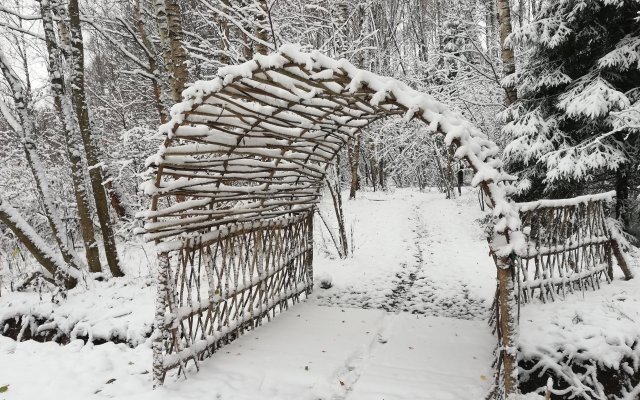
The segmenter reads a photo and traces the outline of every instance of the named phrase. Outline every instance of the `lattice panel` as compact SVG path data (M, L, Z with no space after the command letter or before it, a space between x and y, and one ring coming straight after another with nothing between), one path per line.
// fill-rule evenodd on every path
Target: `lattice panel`
M240 229L205 242L191 239L178 252L160 254L159 302L156 314L156 326L162 327L154 339L154 378L158 384L163 381L167 371L178 367L178 373L182 373L190 361L198 367L198 361L211 355L218 347L235 339L245 331L254 328L300 300L301 296L310 293L312 286L312 223L313 213L307 212L285 219L274 219L266 221L260 226L249 229Z
M520 215L527 245L525 250L520 252L517 274L519 278L519 293L521 301L528 302L535 298L545 301L553 301L575 291L594 290L599 289L602 282L609 283L613 277L613 254L618 258L618 253L612 254L612 249L620 250L612 234L608 220L608 200L600 196L585 197L568 200L555 200L521 204ZM618 260L624 272L626 266L623 260Z

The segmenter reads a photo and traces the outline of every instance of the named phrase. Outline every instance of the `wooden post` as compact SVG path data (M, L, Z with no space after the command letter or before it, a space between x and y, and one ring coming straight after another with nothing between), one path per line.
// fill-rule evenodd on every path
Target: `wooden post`
M307 291L307 295L311 294L313 287L313 227L314 209L310 212L309 212L307 228L308 229L307 236L307 245L308 247L305 267L307 272L308 282L309 285Z
M504 392L505 398L517 393L517 378L516 371L517 365L515 341L516 330L515 305L513 274L514 267L513 262L509 257L497 258L497 272L499 289L498 294L499 331L500 353L502 358L504 386Z
M604 247L606 256L607 266L607 274L609 278L610 281L612 281L614 277L613 274L613 269L612 250L612 246L611 242L607 242Z

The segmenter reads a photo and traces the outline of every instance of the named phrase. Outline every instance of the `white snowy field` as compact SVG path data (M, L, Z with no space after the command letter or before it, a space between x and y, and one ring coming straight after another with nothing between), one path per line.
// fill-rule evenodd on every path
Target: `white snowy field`
M201 364L200 372L190 371L187 379L169 376L164 387L152 391L150 343L145 338L153 318L153 292L145 257L129 256L128 278L96 283L89 289L75 289L62 305L53 305L48 297L35 294L11 294L0 297L0 318L18 310L51 317L57 323L75 327L75 335L97 338L115 335L140 344L133 349L124 344L86 345L79 339L66 346L28 341L18 343L0 335L0 388L8 384L8 390L0 395L1 400L114 398L121 399L280 399L360 399L483 399L491 385L493 352L496 341L487 324L487 310L495 290L495 267L489 255L484 233L475 220L482 216L474 192L464 192L462 198L447 201L441 193L398 190L388 193L361 192L357 201L343 201L354 254L343 260L337 258L322 222L316 218L315 290L309 299L227 346ZM555 330L554 319L567 319L576 308L583 309L585 323L607 323L606 319L589 320L585 310L598 309L606 316L612 302L624 303L626 319L615 326L625 329L627 339L640 330L638 279L631 282L616 281L601 292L580 294L563 303L526 305L522 310L522 343L530 349L539 338L557 339L558 334L543 335L534 323L539 319ZM333 221L329 201L325 198L320 207L327 221ZM333 281L330 289L318 288L320 278Z

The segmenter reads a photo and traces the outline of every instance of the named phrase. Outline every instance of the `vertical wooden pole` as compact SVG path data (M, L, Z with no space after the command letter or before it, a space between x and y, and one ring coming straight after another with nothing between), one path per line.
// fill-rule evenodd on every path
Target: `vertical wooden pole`
M515 303L513 275L514 268L513 261L508 257L497 258L497 272L499 289L498 294L499 327L500 353L502 358L504 387L504 394L506 398L517 393L517 376L516 371L517 365L515 340L514 340L517 330L515 314L516 307Z
M163 365L163 351L165 339L169 337L165 327L165 322L166 304L168 296L169 262L169 257L167 252L158 254L158 275L156 304L154 324L154 329L152 343L153 365L153 386L154 388L163 384L164 378L166 372Z
M311 293L313 288L313 227L314 209L309 214L308 218L307 229L308 229L307 236L307 245L308 247L306 261L306 268L308 283L307 295Z
M607 272L606 272L610 282L614 279L613 273L613 269L612 250L612 246L610 242L609 242L604 245L604 247L605 255L607 263Z

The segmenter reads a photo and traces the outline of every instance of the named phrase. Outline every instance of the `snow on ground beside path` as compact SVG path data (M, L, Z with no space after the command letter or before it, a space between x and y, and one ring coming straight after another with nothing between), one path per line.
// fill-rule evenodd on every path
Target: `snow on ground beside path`
M155 292L154 281L150 274L150 265L154 259L147 255L152 252L138 244L128 246L120 251L121 257L128 275L124 278L105 281L86 280L67 293L67 299L62 300L59 295L54 296L50 293L18 292L9 293L0 297L0 321L4 321L18 315L30 315L50 322L47 326L52 330L56 330L70 337L87 337L93 340L112 340L123 341L135 346L144 342L151 332L155 307L154 300Z
M635 363L636 371L640 358L640 268L636 265L631 265L632 271L636 278L625 282L622 273L614 266L615 278L611 284L603 284L599 290L568 294L564 300L543 304L538 300L521 307L519 347L523 358L544 359L547 366L566 357L575 361L595 360L601 366L617 369L629 369L624 363ZM640 254L636 251L630 259L637 264ZM559 354L558 349L564 351Z
M390 194L367 192L359 193L357 200L343 201L347 227L352 226L356 235L354 255L343 260L327 257L321 246L314 260L316 277L328 274L332 277L333 289L315 291L319 303L327 305L337 304L355 307L378 308L393 311L401 310L420 314L471 319L484 319L495 292L495 266L489 254L485 235L476 221L484 215L479 208L475 191L464 191L462 197L447 201L440 192L422 192L412 189L399 189ZM320 207L325 218L336 218L326 197ZM316 233L322 224L316 222Z

